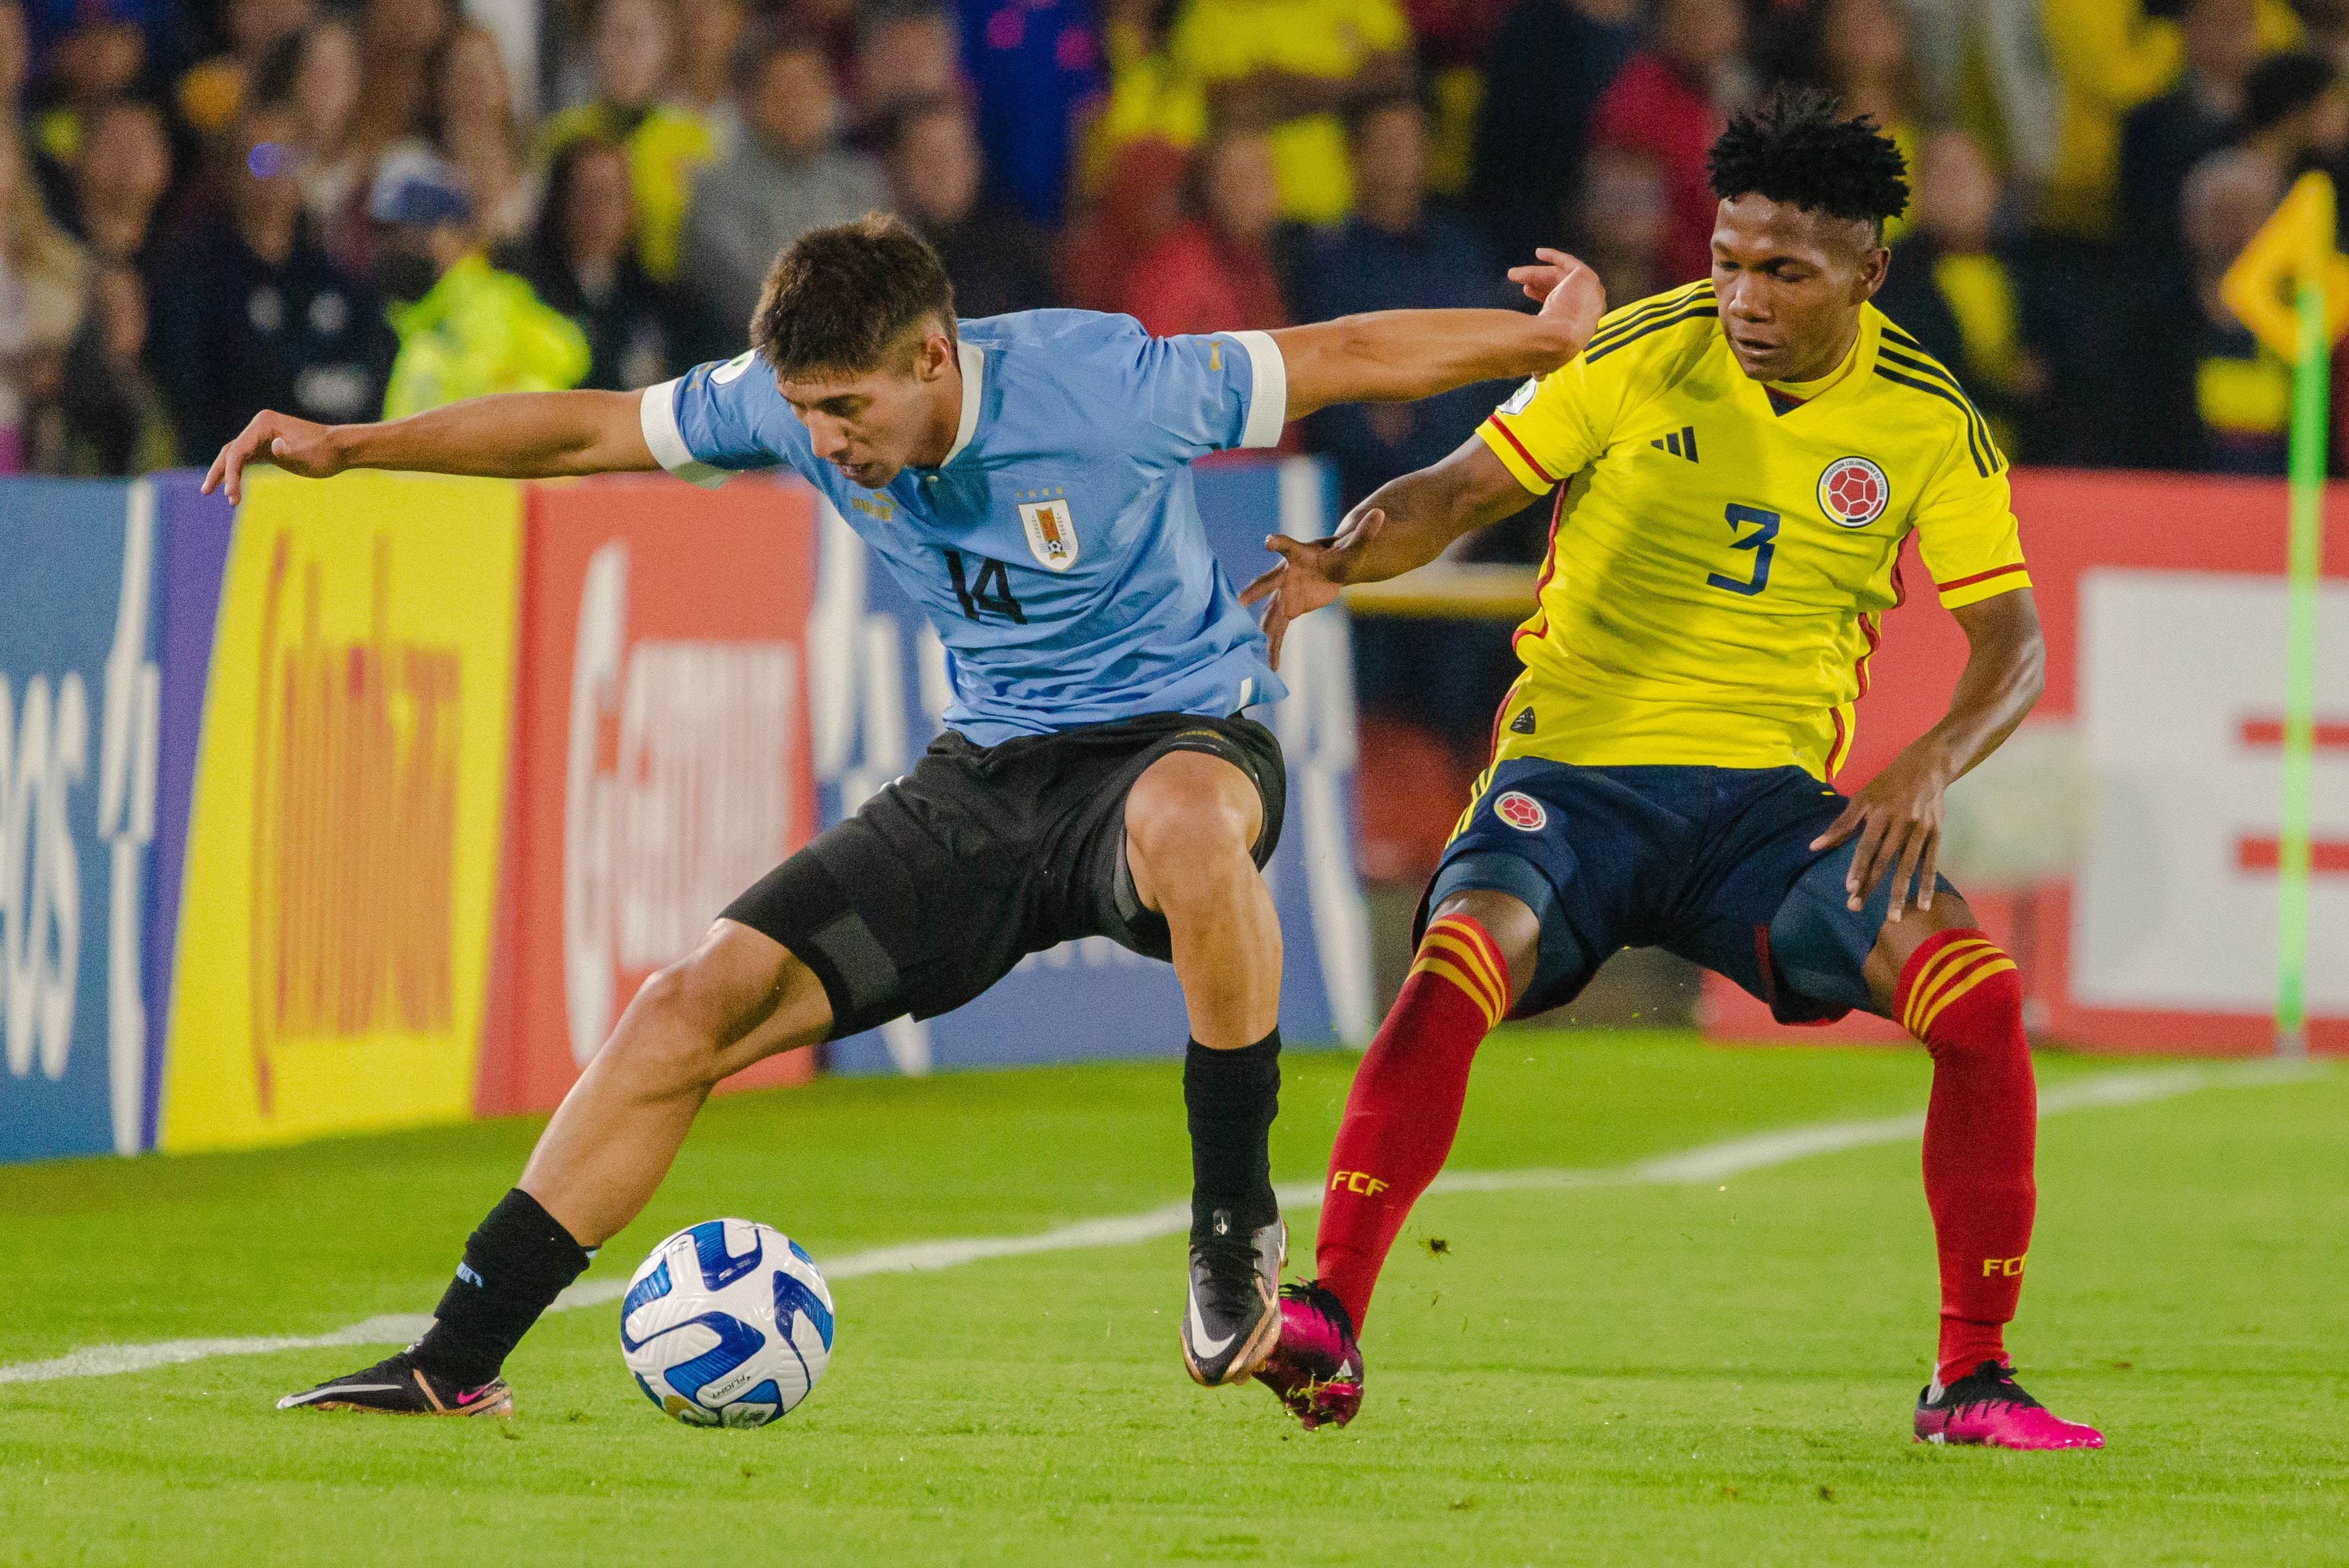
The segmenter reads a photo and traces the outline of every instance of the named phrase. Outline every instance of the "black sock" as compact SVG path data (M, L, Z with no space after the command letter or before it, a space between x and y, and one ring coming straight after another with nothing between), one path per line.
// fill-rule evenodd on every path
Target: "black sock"
M508 1192L468 1238L461 1265L435 1311L436 1322L413 1350L418 1366L470 1388L494 1379L508 1354L564 1289L585 1271L592 1257L531 1195L517 1187Z
M1241 1048L1218 1051L1191 1041L1186 1054L1184 1085L1194 1164L1193 1238L1199 1239L1220 1233L1245 1241L1248 1233L1275 1222L1279 1213L1269 1175L1268 1132L1278 1110L1280 1037L1277 1027L1260 1042Z

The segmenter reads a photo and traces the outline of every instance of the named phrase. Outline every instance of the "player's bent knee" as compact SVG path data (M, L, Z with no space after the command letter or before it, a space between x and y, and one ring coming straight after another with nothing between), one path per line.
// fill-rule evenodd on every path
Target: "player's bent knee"
M746 933L772 952L745 953L717 932L694 954L657 970L644 982L605 1050L647 1084L663 1091L708 1087L764 1057L820 1039L830 1023L830 1008L814 974L777 943Z
M1251 854L1262 823L1263 807L1254 787L1238 768L1218 757L1198 752L1174 752L1154 763L1129 792L1124 814L1127 849L1138 892L1152 908L1194 897L1212 897L1221 882L1243 867L1252 869Z

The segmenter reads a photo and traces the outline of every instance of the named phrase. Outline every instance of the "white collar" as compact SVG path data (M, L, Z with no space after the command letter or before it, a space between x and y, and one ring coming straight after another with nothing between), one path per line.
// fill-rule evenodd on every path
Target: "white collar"
M962 402L957 436L949 451L939 466L942 469L961 454L973 439L979 417L983 388L985 360L983 352L967 341L957 337L957 354L962 380Z

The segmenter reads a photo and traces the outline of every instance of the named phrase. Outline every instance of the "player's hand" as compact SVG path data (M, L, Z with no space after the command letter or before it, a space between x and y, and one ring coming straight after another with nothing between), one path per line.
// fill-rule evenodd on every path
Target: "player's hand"
M241 502L243 470L251 462L264 461L303 477L326 478L342 471L346 465L330 427L266 409L254 417L243 430L219 451L202 485L202 494L222 490L232 503Z
M1919 910L1930 910L1933 899L1945 791L1950 779L1948 767L1929 748L1912 745L1850 799L1840 815L1810 846L1815 851L1831 849L1857 835L1858 841L1847 878L1847 909L1862 910L1868 895L1889 871L1894 875L1887 919L1897 922L1911 898Z
M1247 607L1264 602L1262 625L1268 643L1268 661L1277 669L1288 623L1335 601L1342 585L1350 581L1365 550L1386 524L1383 510L1370 507L1346 518L1336 533L1324 540L1304 541L1283 535L1268 536L1265 546L1282 559L1242 589L1239 602Z
M1556 320L1572 328L1577 343L1587 344L1606 310L1605 290L1594 271L1571 255L1557 249L1537 248L1537 263L1509 268L1508 280L1519 284L1527 297L1541 303L1540 315Z

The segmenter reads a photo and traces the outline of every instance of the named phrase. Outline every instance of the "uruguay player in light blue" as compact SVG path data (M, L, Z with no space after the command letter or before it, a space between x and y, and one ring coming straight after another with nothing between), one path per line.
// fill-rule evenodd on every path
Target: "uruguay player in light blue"
M328 428L264 411L221 453L207 481L234 495L248 460L320 477L354 466L528 477L665 469L704 485L749 470L788 469L820 489L922 605L950 655L955 698L944 733L915 768L734 901L694 954L649 978L554 1116L515 1187L473 1233L430 1332L398 1357L281 1400L281 1405L450 1414L511 1406L502 1359L589 1256L648 1202L713 1085L763 1057L970 1000L1029 953L1095 934L1175 965L1191 1025L1184 1080L1195 1176L1189 1284L1180 1337L1187 1367L1206 1385L1246 1380L1276 1346L1285 1236L1268 1174L1268 1134L1278 1104L1280 934L1261 867L1279 832L1287 781L1276 739L1243 710L1284 695L1268 646L1207 548L1187 464L1208 451L1275 445L1286 422L1340 400L1409 400L1473 382L1547 373L1579 353L1604 305L1588 270L1549 252L1562 276L1537 315L1500 310L1393 311L1289 329L1154 339L1129 317L1057 310L959 322L937 258L901 223L874 217L805 236L778 259L750 326L751 352L637 394L580 392L492 397L380 425Z

